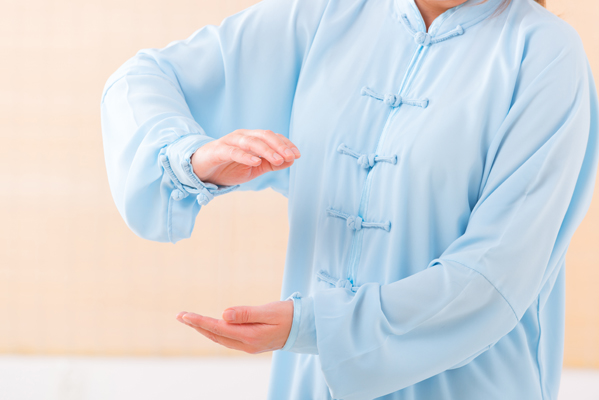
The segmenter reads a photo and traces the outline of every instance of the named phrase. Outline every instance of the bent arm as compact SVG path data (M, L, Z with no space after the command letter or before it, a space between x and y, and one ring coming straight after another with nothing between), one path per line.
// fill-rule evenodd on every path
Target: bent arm
M288 188L288 169L267 173L241 185L221 186L201 182L190 169L190 157L198 148L237 129L268 129L288 136L290 114L297 81L303 61L308 52L327 3L323 0L265 0L224 20L220 26L205 26L185 40L173 42L163 49L143 49L120 67L106 83L102 98L102 129L109 182L117 208L130 228L141 237L162 242L176 242L191 235L197 212L215 196L234 190L259 190L270 187L286 196Z

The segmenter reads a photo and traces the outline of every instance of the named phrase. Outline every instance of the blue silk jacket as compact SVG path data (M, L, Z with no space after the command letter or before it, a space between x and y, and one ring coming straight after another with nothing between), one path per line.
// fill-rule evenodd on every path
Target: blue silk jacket
M572 236L590 205L598 162L598 101L591 71L579 36L572 27L531 0L516 0L500 11L501 0L468 1L441 14L427 30L414 0L265 0L224 20L220 26L204 26L187 39L173 42L163 49L142 49L108 79L102 97L102 125L108 175L116 205L130 228L144 239L174 243L191 235L197 213L216 196L235 190L262 190L269 187L287 197L290 232L281 298L295 301L293 326L284 348L273 355L270 400L348 399L427 400L556 400L563 357L565 255ZM189 156L202 145L239 129L269 129L289 137L303 154L290 168L266 174L238 186L220 186L200 181L191 169Z

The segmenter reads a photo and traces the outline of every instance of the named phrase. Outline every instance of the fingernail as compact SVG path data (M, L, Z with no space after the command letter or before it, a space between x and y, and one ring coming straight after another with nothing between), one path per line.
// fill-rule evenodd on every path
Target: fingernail
M260 160L260 158L255 156L252 156L251 159L253 162L259 162Z
M293 153L297 156L300 156L301 155L298 149L296 148L292 148Z
M278 161L278 160L282 160L282 158L279 154L275 153L273 153L273 158Z
M294 157L294 154L292 150L288 148L286 150L285 148L285 153L287 156Z
M184 314L183 319L184 321L189 324L194 325L193 321L191 321L189 313L185 315Z
M177 314L176 319L180 321L181 323L182 321L183 316L187 313L185 312L181 312Z
M234 321L236 316L236 311L234 310L228 310L223 313L223 319L229 321Z

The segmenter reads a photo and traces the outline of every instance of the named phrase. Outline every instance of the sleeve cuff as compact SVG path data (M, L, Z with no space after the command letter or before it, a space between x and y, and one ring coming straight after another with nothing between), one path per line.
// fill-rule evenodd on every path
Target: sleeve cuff
M169 159L173 171L179 181L184 185L196 188L208 187L209 188L216 188L216 185L209 183L203 183L193 172L190 159L192 154L205 144L209 143L215 139L206 135L200 134L192 134L183 136L166 147L166 154Z
M312 297L302 297L299 292L295 292L285 300L293 300L294 309L292 326L287 340L284 346L281 350L297 353L312 354L318 354L316 335L313 299Z
M203 134L189 134L181 137L166 147L162 153L161 161L167 173L177 188L177 192L173 192L173 199L178 200L186 197L190 194L195 194L200 205L205 205L216 196L230 192L238 188L241 185L225 186L201 181L193 171L190 159L193 153L202 146L207 143L216 139Z

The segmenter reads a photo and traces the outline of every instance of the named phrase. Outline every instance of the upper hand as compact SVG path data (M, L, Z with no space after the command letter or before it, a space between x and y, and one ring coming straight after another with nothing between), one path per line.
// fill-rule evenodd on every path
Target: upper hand
M239 350L249 353L254 354L281 349L285 344L290 333L293 317L293 300L274 302L254 307L231 307L224 311L222 320L212 318L193 313L181 312L176 316L179 321L191 327L211 340L228 348Z
M300 153L296 146L285 136L268 130L247 130L241 129L232 132L220 138L202 145L191 157L191 162L194 172L200 180L220 185L234 185L246 182L267 172L280 170L291 166L296 158L300 158Z

